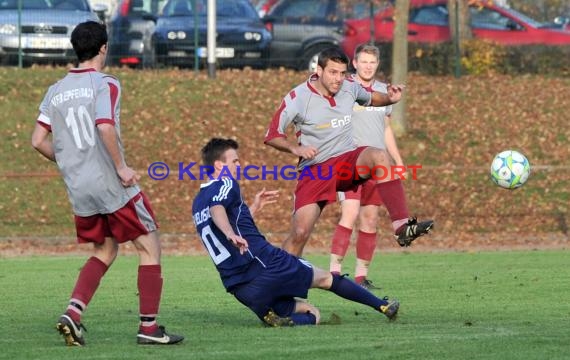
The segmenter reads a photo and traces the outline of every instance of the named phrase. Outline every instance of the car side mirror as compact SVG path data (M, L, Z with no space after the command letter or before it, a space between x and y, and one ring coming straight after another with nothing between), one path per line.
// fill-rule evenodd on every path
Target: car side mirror
M512 31L520 30L522 29L520 25L517 23L509 19L506 25L506 28L509 30L514 30Z
M93 5L93 12L97 15L100 20L104 22L106 17L105 13L109 10L108 6L105 4L98 3Z
M146 13L142 15L142 19L149 21L152 21L156 23L158 18L157 16L149 13Z

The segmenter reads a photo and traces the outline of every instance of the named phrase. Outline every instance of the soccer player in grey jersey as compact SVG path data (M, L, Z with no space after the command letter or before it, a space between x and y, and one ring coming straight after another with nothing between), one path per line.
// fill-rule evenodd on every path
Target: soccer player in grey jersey
M95 293L102 278L117 256L119 243L132 241L139 254L138 282L140 322L137 337L137 344L174 344L183 340L182 336L166 333L163 326L158 326L156 319L158 313L163 283L160 264L161 250L157 232L158 226L148 200L137 185L140 175L126 164L120 136L120 104L121 86L117 79L101 72L105 63L108 47L106 26L97 22L89 21L78 25L71 34L71 41L80 66L70 70L68 74L49 88L39 108L39 114L32 137L32 146L48 159L56 162L63 177L75 217L78 243L92 243L94 247L93 256L89 258L81 270L66 311L60 318L56 326L68 346L81 346L85 344L82 332L81 316Z
M356 191L338 192L338 198L341 203L341 217L332 238L330 261L330 272L340 274L342 271L342 263L347 252L355 223L359 219L359 227L356 239L356 264L354 276L355 282L368 289L377 289L367 277L369 266L372 260L376 246L376 237L378 218L378 211L382 201L378 194L374 189L375 181L371 179L362 184ZM357 146L373 146L377 148L387 150L393 163L398 166L404 166L390 123L392 106L380 107L363 107L355 103L352 116L353 136ZM356 48L352 64L357 72L351 75L352 79L366 88L373 91L386 92L387 85L375 79L380 62L380 53L378 47L363 43Z
M299 157L299 175L295 192L294 209L291 232L283 245L284 249L297 256L301 255L304 247L325 205L336 200L336 192L356 189L360 184L372 177L376 180L375 188L382 199L390 215L395 234L400 244L406 247L417 237L428 232L434 223L430 220L418 223L415 218L410 220L403 187L400 179L391 179L386 177L382 168L387 169L390 165L389 155L383 150L372 147L357 147L353 139L351 117L354 103L366 106L387 106L399 101L402 95L403 85L392 85L387 88L387 93L370 92L351 79L346 79L348 57L339 48L329 48L320 52L316 74L311 75L308 81L297 86L283 100L273 117L265 137L265 143L281 151L292 153ZM291 125L295 126L298 142L292 143L286 139L286 128Z

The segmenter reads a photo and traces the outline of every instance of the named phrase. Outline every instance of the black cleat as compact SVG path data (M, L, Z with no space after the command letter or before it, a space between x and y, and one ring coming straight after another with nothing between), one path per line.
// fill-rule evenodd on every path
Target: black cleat
M59 319L56 325L56 328L60 334L64 337L65 342L67 346L84 346L85 343L81 329L86 330L82 324L78 324L73 321L69 316L64 314Z
M374 285L373 282L367 279L364 279L359 285L364 288L368 290L380 290L381 288Z
M184 336L166 333L164 326L159 326L157 330L152 334L148 335L140 332L137 335L137 344L144 345L167 345L176 344L184 340Z
M400 305L398 300L394 299L392 300L388 300L387 298L383 298L388 301L387 305L380 306L380 312L382 312L388 319L392 321L396 319Z
M295 325L293 321L290 317L281 317L271 310L268 311L268 312L263 318L264 323L268 326L273 327L284 327L293 326Z
M427 234L433 228L434 222L433 220L428 220L418 223L416 217L409 219L407 223L401 227L401 228L395 236L398 243L401 247L406 247L410 246L413 241L418 237Z

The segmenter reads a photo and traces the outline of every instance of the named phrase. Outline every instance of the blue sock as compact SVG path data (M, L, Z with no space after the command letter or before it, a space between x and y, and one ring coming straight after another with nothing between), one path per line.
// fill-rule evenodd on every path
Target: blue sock
M329 290L339 296L349 300L373 307L374 309L379 310L380 306L387 305L388 302L375 296L370 292L351 280L339 275L333 274L333 279L331 287Z
M295 325L315 325L316 323L316 316L313 314L309 312L305 313L295 313L290 316Z

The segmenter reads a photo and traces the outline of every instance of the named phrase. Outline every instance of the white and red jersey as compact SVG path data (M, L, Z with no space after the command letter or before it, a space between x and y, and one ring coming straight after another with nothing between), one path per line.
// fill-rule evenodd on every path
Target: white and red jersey
M358 104L354 104L352 117L353 129L353 138L358 146L370 146L384 150L386 149L385 136L385 117L392 114L392 105L382 107L362 106ZM373 80L372 86L366 87L370 92L374 91L383 93L387 93L387 84ZM355 75L351 75L352 79L356 82Z
M297 86L284 98L280 106L274 115L265 136L265 142L278 137L286 137L286 129L293 123L297 137L298 143L305 146L313 146L319 150L314 159L300 159L298 169L301 170L305 167L324 162L328 159L356 149L356 145L353 139L352 126L352 119L353 107L356 102L367 107L371 102L371 93L358 83L349 78L344 81L338 93L330 97L321 95L311 83L317 80L317 74L312 74L308 81Z
M111 158L99 135L96 124L107 123L114 125L118 135L119 147L123 157L123 149L120 138L120 101L121 89L119 81L115 78L92 69L71 69L67 75L49 88L39 108L38 123L52 132L54 152L57 164L63 177L73 210L76 215L84 217L99 214L113 213L122 207L141 190L137 186L126 187L122 185Z

